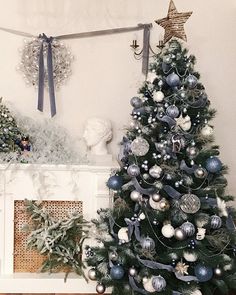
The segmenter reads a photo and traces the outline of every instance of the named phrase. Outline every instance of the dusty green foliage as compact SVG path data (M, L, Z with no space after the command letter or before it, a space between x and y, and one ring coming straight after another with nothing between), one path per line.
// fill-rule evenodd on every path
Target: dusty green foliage
M45 272L54 272L63 269L67 276L69 272L75 272L76 274L84 276L83 270L84 266L82 260L82 245L88 233L88 223L83 218L81 214L74 212L66 218L59 220L57 220L50 215L42 204L38 202L29 200L25 200L25 208L29 216L29 222L24 228L29 234L27 240L27 247L35 250L46 257L46 258L41 267L40 271Z

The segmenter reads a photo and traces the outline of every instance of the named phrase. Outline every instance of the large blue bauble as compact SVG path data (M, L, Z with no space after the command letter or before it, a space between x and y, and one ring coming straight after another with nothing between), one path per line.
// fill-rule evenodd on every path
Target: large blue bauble
M208 171L212 173L216 173L220 171L222 167L222 164L220 160L218 159L220 158L215 157L211 157L209 158L208 158L206 162L206 166L205 166Z
M213 274L213 272L212 268L209 267L201 264L197 264L194 269L195 276L196 276L199 281L200 282L204 282L208 281L212 278Z
M166 83L171 87L175 87L180 85L180 79L178 75L174 73L169 74L166 78Z
M112 176L108 179L107 184L108 188L112 189L113 190L118 190L122 187L123 183L123 181L122 177L115 175L113 176Z
M186 83L189 88L191 89L195 88L198 82L198 79L193 75L189 75L186 79Z
M123 278L124 274L124 270L122 266L118 265L114 265L114 267L113 265L110 271L110 274L111 278L115 280L119 280Z
M140 108L143 104L143 102L141 98L137 97L133 97L130 102L133 107L136 108Z

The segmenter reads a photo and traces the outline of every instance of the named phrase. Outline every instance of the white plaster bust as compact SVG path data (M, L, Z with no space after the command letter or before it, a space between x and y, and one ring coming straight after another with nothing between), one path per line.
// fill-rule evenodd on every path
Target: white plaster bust
M108 119L102 118L94 117L87 120L84 131L83 136L90 151L91 155L99 156L108 155L107 144L112 138L112 127L111 123Z

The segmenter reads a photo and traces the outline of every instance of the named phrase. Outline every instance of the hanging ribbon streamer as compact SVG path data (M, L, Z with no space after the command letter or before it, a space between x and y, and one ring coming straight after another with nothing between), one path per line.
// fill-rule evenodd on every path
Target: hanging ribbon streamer
M44 74L45 76L44 69L44 50L45 42L47 45L47 68L48 80L49 96L50 100L51 116L53 117L56 113L55 90L54 92L53 70L53 66L52 47L51 45L53 38L51 37L48 38L44 33L41 35L39 35L39 37L42 41L39 57L39 70L38 91L38 110L42 112L43 112L44 98Z
M128 218L126 218L124 219L126 223L128 226L128 236L130 241L133 233L134 233L137 240L138 241L142 240L141 239L140 234L140 224L138 220L137 219L133 221Z
M151 194L155 193L156 189L155 187L148 188L146 189L141 187L136 177L133 177L132 180L132 182L136 190L140 193L146 195L153 195Z
M176 199L178 199L183 195L180 193L171 186L169 185L164 185L163 190L164 188L164 190L171 198Z
M176 121L172 118L166 115L165 115L161 117L159 116L161 115L157 114L156 117L159 121L167 123L169 126L171 128L176 125Z
M149 65L149 58L150 40L150 28L153 26L150 24L146 24L144 25L143 36L143 52L142 59L142 72L145 76L145 78L147 77Z
M193 165L192 167L188 167L185 161L186 160L182 160L180 164L180 169L184 171L189 174L193 174L194 172L198 167L198 165Z
M141 294L147 295L150 293L146 291L145 290L140 288L137 286L135 281L133 277L129 275L129 283L131 287L134 291L136 291Z
M153 261L140 259L140 258L141 257L137 256L138 261L144 265L145 266L151 269L155 269L166 270L170 272L174 272L175 275L177 279L187 282L192 281L198 281L197 277L193 276L186 276L182 275L175 270L175 268L170 265L167 265Z

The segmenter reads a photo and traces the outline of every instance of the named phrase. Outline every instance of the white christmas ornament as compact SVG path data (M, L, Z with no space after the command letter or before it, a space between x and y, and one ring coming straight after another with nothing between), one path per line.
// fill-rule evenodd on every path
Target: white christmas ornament
M162 91L158 91L154 93L153 96L153 100L157 102L159 102L163 101L164 97L164 93Z
M197 290L194 291L189 294L191 295L202 295L202 292L201 291L197 289Z
M205 228L198 228L198 231L196 235L196 239L199 240L203 240L205 238L206 230Z
M156 210L160 210L160 206L159 202L154 201L150 196L149 200L149 204L152 209Z
M186 131L190 130L192 123L191 125L191 120L189 116L188 115L184 117L183 117L181 113L180 117L176 118L175 118L177 126L182 127L180 128L184 131Z
M125 242L129 242L128 232L128 228L126 227L122 227L118 232L118 236L119 240L121 240Z
M156 292L156 291L153 287L152 283L152 279L153 277L150 278L144 277L142 281L143 282L143 286L145 290L151 293Z
M139 216L140 221L141 220L144 220L146 217L144 213L142 212Z
M213 128L211 126L207 125L205 125L201 130L201 134L206 137L211 136L213 133Z
M148 74L147 81L151 83L153 83L153 82L157 77L156 73L155 72L155 71L151 72L148 72Z
M195 253L190 252L186 251L184 251L183 256L186 261L190 262L194 262L198 259L198 255Z
M175 229L174 228L171 224L167 224L163 226L161 230L163 236L167 238L170 238L174 236Z
M154 178L160 178L160 177L162 173L162 168L157 165L155 165L149 169L149 174Z

